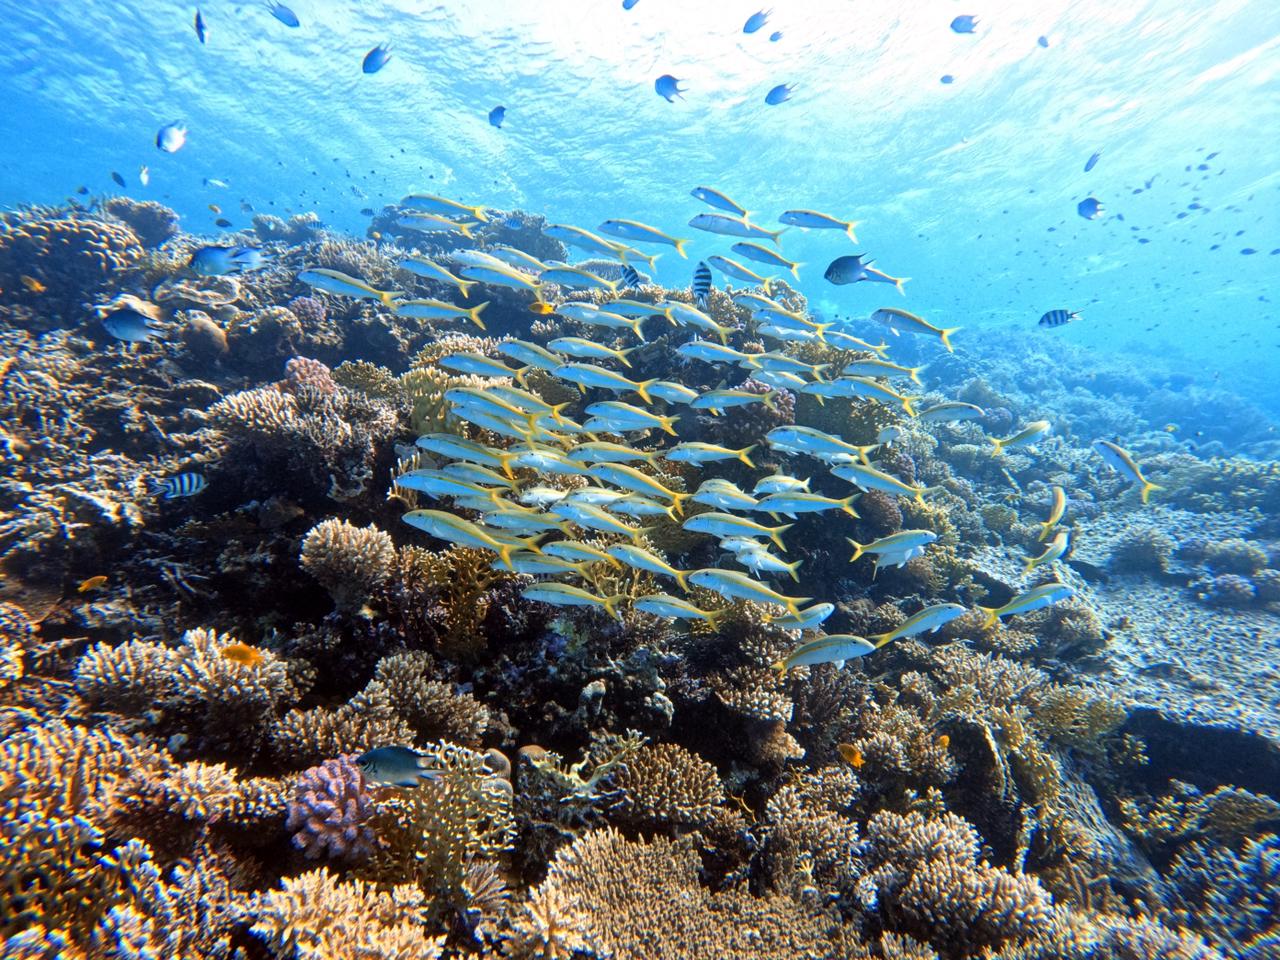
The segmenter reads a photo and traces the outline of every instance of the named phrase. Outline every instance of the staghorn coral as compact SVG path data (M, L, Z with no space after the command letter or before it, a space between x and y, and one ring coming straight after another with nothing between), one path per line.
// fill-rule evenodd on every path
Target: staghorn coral
M527 958L569 957L576 951L623 960L661 960L708 955L729 960L767 956L814 957L830 956L836 919L780 894L757 898L737 887L714 894L698 885L698 856L689 846L659 838L649 843L631 843L610 827L588 833L558 853L544 881L512 912L501 944L509 957Z
M318 524L309 531L301 544L300 565L325 586L340 611L359 610L391 576L395 566L396 552L390 536L374 527L356 527L342 519L332 518Z
M1219 843L1237 843L1261 833L1264 827L1280 818L1280 803L1268 796L1256 794L1238 787L1220 786L1207 794L1191 784L1173 779L1169 792L1159 797L1139 796L1119 798L1122 821L1126 829L1148 847L1159 850L1205 836Z
M381 889L359 880L343 882L326 868L282 880L278 889L255 895L240 911L245 921L251 924L252 933L262 940L277 960L331 960L342 957L359 957L371 960L400 960L407 957L435 960L441 955L443 937L427 937L424 922L424 895L413 884L397 884Z
M426 904L432 916L466 908L467 867L477 859L494 859L507 854L516 833L511 811L513 794L510 782L492 773L485 755L452 744L428 744L421 751L440 772L439 777L423 787L388 790L378 800L370 825L377 839L376 849L357 873L364 878L385 883L411 879L427 898Z
M337 384L378 399L393 400L401 395L400 385L392 372L384 367L364 361L345 361L332 371L332 377Z
M1211 841L1194 841L1181 849L1169 867L1168 878L1175 892L1174 916L1183 924L1206 935L1229 956L1266 958L1268 946L1274 947L1280 937L1280 839L1273 834L1258 839L1247 838L1238 851Z
M411 744L414 740L414 732L405 719L395 714L387 704L378 704L374 710L357 708L348 703L334 710L323 707L291 710L278 720L271 730L272 752L279 762L289 768L296 769L320 763L326 759L343 754L359 754L375 747L391 744Z
M295 782L293 796L289 806L286 829L293 831L293 844L302 849L309 860L318 858L360 860L373 851L375 839L368 822L374 811L373 800L362 769L356 764L354 755L345 754L303 772Z
M976 829L950 812L931 819L916 811L903 815L885 811L872 817L867 826L866 859L868 870L860 888L867 907L876 910L896 927L947 952L976 950L1031 938L1051 917L1051 897L1034 878L1009 873L978 860L981 841Z

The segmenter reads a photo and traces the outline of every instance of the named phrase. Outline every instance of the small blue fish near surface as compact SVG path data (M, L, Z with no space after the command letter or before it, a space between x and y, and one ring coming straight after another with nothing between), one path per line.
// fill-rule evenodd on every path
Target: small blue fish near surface
M628 264L624 264L621 269L621 276L625 286L630 288L639 287L642 283L642 279L638 272Z
M300 25L300 21L294 12L288 7L282 3L276 2L268 2L266 5L269 13L280 22L289 27L297 29Z
M639 0L622 0L622 6L624 10L630 10L635 7Z
M423 780L437 781L443 771L430 766L428 758L407 747L387 746L369 750L357 757L357 763L369 779L381 784L408 787L416 786Z
M199 41L202 45L206 43L206 26L201 13L198 7L195 16L194 25L195 31Z
M776 105L785 102L790 99L795 88L795 84L780 84L771 89L766 95L765 102L770 105Z
M953 75L945 74L940 78L940 82L945 85L949 85L953 83L955 79Z
M127 184L122 175L115 171L111 171L111 179L122 188L127 188Z
M743 28L743 34L750 34L754 33L764 26L772 12L771 10L759 11L751 15L745 22Z
M368 52L365 56L362 63L362 71L366 74L374 74L383 68L391 57L389 44L380 44Z
M118 340L130 343L142 343L160 334L154 320L132 309L124 308L107 315L102 321L104 327L111 336Z
M218 276L240 271L261 269L265 262L263 251L259 248L240 246L205 246L197 249L192 253L188 266L195 272L204 276Z
M153 492L168 500L188 497L200 493L208 484L203 474L192 472L187 472L159 480L152 480L151 485Z
M1095 151L1089 158L1084 167L1084 172L1090 172L1096 165L1101 155L1101 151Z
M1102 203L1097 198L1090 196L1079 202L1077 206L1077 211L1080 217L1090 220L1096 220L1101 218L1104 214L1104 208Z
M669 102L674 102L673 98L679 96L683 100L682 94L687 91L687 88L679 88L680 81L672 75L667 74L659 77L655 82L655 91Z
M956 17L951 21L950 28L955 32L959 34L973 34L978 21L976 17L971 15L961 15Z
M188 130L182 126L178 120L161 128L156 135L156 146L163 151L169 153L175 153L184 146Z
M1049 44L1048 38L1046 36L1040 35L1037 40L1038 45L1043 48L1048 48Z
M1060 326L1081 318L1080 313L1063 309L1055 309L1047 312L1040 318L1039 325L1053 327Z
M783 35L783 31L775 31L770 35L769 40L772 42L776 42L782 39Z
M692 287L698 305L704 309L707 305L712 284L712 276L710 268L705 261L700 261L694 272L694 277Z
M504 120L506 110L505 106L500 105L493 108L488 115L488 120L490 124L496 128L501 128Z

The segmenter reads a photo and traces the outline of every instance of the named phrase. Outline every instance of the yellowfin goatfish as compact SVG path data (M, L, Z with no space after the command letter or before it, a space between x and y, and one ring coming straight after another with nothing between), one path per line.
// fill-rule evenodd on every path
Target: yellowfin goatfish
M749 510L755 508L758 501L752 496L743 491L730 481L719 478L709 478L702 483L691 499L695 502L723 510Z
M717 627L719 618L729 611L725 610L704 611L686 601L663 594L652 594L637 598L632 605L637 610L657 616L678 619L701 619L711 624L713 628Z
M476 221L456 221L443 216L425 213L408 213L398 218L395 223L401 227L427 233L459 233L469 239L474 239L472 228L479 225Z
M449 270L429 258L417 256L409 256L399 262L398 266L418 276L450 284L457 287L465 298L469 295L470 288L476 285L474 281L466 281L456 276Z
M803 209L785 211L778 219L780 223L805 229L836 229L844 231L854 243L858 241L853 231L859 223L855 221L844 221L830 215L816 211Z
M960 327L940 328L914 314L896 308L882 307L873 312L872 319L885 325L899 335L903 332L936 335L949 352L955 352L950 340L951 335L958 331Z
M704 186L694 187L691 192L692 196L715 208L727 211L743 218L748 217L748 211L721 192L712 188Z
M922 422L954 422L977 419L985 417L985 410L973 404L961 402L944 402L932 406L920 412L917 418Z
M845 463L831 469L832 474L853 484L863 490L871 490L911 497L919 503L924 504L923 494L926 488L909 484L868 464L858 463Z
M432 510L413 510L401 517L405 522L441 540L456 544L486 549L497 553L506 563L510 564L512 552L517 549L524 549L534 553L540 552L537 546L531 541L502 542L483 530L475 524L453 514Z
M753 282L761 285L767 294L771 292L772 278L762 276L744 265L727 257L719 255L714 255L707 258L707 262L722 273L729 277L746 282Z
M967 608L962 605L953 603L942 603L928 606L910 617L898 627L888 632L866 638L878 647L900 638L914 636L922 633L933 632L967 612Z
M625 535L635 543L644 532L643 528L631 525L612 515L600 508L588 503L571 503L561 502L553 507L551 512L583 528L600 532Z
M581 542L570 540L561 540L547 544L542 548L543 553L558 558L583 563L603 562L620 569L622 565L620 561L602 549Z
M438 365L453 372L468 374L484 377L517 378L520 371L509 367L499 360L487 357L482 354L470 352L461 352L444 356L438 361Z
M775 473L756 482L752 492L757 495L765 495L777 493L800 491L808 491L810 479L801 480L788 475Z
M783 231L771 231L750 222L744 217L712 213L702 213L691 218L687 225L693 228L722 235L750 238L771 239L776 245Z
M934 531L921 529L903 531L883 537L866 544L862 544L850 538L846 538L855 549L850 562L854 562L865 554L886 555L896 556L916 551L922 551L924 547L936 541L938 536Z
M745 241L741 241L731 245L731 250L758 263L781 267L788 270L798 279L798 268L802 264L788 260L780 254L757 244Z
M482 222L488 222L489 218L485 212L484 207L469 205L438 196L423 194L409 194L401 200L401 206L445 217L454 217L467 216Z
M377 784L407 787L417 786L422 780L437 781L444 771L433 767L428 758L407 747L387 746L369 750L359 756L356 762L368 779Z
M854 518L860 517L852 505L861 494L856 493L842 499L838 499L800 491L770 494L759 501L754 509L768 513L776 520L780 514L794 519L798 513L822 512L834 509L838 509Z
M807 384L800 391L820 398L850 398L857 397L875 399L882 401L891 401L899 405L908 416L916 416L914 402L919 399L902 395L888 386L866 377L852 376L843 376L834 380Z
M727 344L727 340L730 329L718 323L709 316L691 305L678 302L671 302L664 313L672 323L682 326L691 326L697 329L715 333L720 340L722 344Z
M635 392L647 403L651 403L652 399L648 392L648 387L653 381L636 382L617 372L587 363L568 363L560 366L552 373L555 377L578 386L581 392L585 393L588 387L619 392Z
M525 588L521 593L525 598L555 606L587 606L604 608L611 616L622 619L617 605L627 597L620 595L604 597L597 596L579 588L567 584L551 582L537 584Z
M618 286L616 281L606 279L587 270L563 264L550 265L538 276L541 283L554 283L561 286L577 288L606 290L615 294Z
M1057 582L1041 585L1016 596L1004 605L998 608L978 607L987 616L982 629L990 628L1002 617L1027 613L1046 607L1072 596L1075 592L1072 587Z
M831 330L826 333L825 338L827 342L836 346L854 349L862 349L871 351L882 358L887 354L888 344L882 341L879 345L874 345L865 340L840 331Z
M1029 573L1036 568L1046 563L1052 563L1062 558L1069 546L1069 534L1065 531L1059 531L1043 552L1037 556L1024 558L1025 567L1024 572Z
M580 227L562 224L547 224L541 229L544 235L571 246L606 257L618 257L621 252L626 249L626 245L603 238Z
M1051 424L1047 421L1033 421L1017 433L1007 438L1002 439L993 437L989 438L994 446L993 454L1000 455L1006 448L1029 445L1036 442L1048 434L1051 429Z
M769 527L743 517L717 512L707 512L686 519L682 526L686 531L720 537L743 536L767 536L782 550L786 551L781 535L792 526L791 524Z
M652 383L649 388L650 394L655 397L668 403L677 404L689 404L698 396L697 392L681 384L664 380L660 380Z
M801 604L809 602L810 598L794 598L783 596L765 584L740 572L710 568L695 571L689 575L690 582L697 586L706 588L726 597L780 605L786 607L791 614L798 615Z
M800 611L798 615L794 614L769 619L771 624L782 629L796 631L815 629L819 626L834 612L835 606L831 603L819 603Z
M847 376L872 377L886 377L891 378L904 375L910 377L917 385L922 385L919 374L923 366L907 367L883 360L877 359L854 360L845 367L841 374Z
M657 452L639 450L633 447L602 441L594 441L575 446L569 450L568 455L573 460L585 463L595 463L606 462L623 463L640 460L652 463L658 456Z
M502 467L510 476L509 462L515 456L513 452L498 450L456 435L447 433L425 434L417 439L416 446L434 454L486 465Z
M1091 444L1108 465L1127 479L1140 485L1142 503L1148 503L1150 492L1164 488L1146 480L1137 464L1126 450L1109 441L1098 439Z
M867 449L847 442L840 438L816 429L797 425L789 425L775 428L765 435L765 440L772 448L803 453L819 457L841 454L849 454L864 460Z
M1052 496L1049 517L1039 525L1043 528L1037 540L1042 542L1048 539L1054 529L1061 521L1065 513L1067 502L1065 492L1061 486L1055 485L1052 489Z
M681 442L663 452L664 458L671 461L691 463L700 466L705 463L731 459L737 459L754 470L755 465L750 458L750 453L757 448L755 444L741 449L732 449L715 444L699 442Z
M563 358L537 344L520 340L505 340L498 344L498 352L511 359L519 361L535 369L539 369L549 372L554 370L564 363Z
M532 277L519 270L505 264L501 266L483 265L464 265L458 272L465 278L493 285L516 289L530 290L540 301L542 297L542 288L540 283Z
M782 674L796 667L832 663L836 665L837 669L842 669L846 661L872 653L878 646L865 638L850 634L832 634L822 636L807 642L794 649L782 660L776 662L771 666L775 672Z
M660 243L674 246L681 257L688 258L684 248L688 240L673 237L651 226L634 221L621 219L610 219L600 224L598 229L603 233L637 242Z
M679 418L654 414L631 405L616 401L604 401L589 405L585 411L588 416L604 422L602 426L611 424L623 427L628 430L658 428L671 435L676 436L674 425Z
M334 270L321 268L313 268L301 271L297 275L298 280L312 287L327 293L346 297L376 299L389 309L394 309L396 299L404 297L403 291L384 291L375 289L364 281Z
M394 307L394 312L399 316L421 319L442 320L454 320L466 317L482 330L486 328L479 315L489 305L488 301L471 308L460 307L450 303L429 299L418 299L397 302Z
M620 463L599 463L589 468L586 473L594 479L608 483L616 487L644 495L653 495L671 501L676 511L681 512L684 501L692 495L671 490L654 478L626 464Z
M761 403L769 410L776 411L774 400L777 391L771 390L765 393L759 393L734 389L717 389L701 394L690 403L691 408L710 411L714 416L719 416L722 410L750 405L756 403Z
M491 248L491 255L520 271L536 275L546 269L547 265L537 258L519 249L503 245L496 245ZM454 253L455 260L460 254Z
M633 544L616 544L609 547L607 551L611 556L627 565L638 569L671 577L676 580L680 587L687 593L690 589L687 578L691 571L683 571L676 569L661 558L651 552Z
M676 348L676 353L685 358L701 360L709 363L728 362L735 362L750 367L759 368L759 364L754 355L744 353L728 346L698 339L694 339L683 344Z
M799 582L798 569L804 560L798 560L788 563L769 553L767 547L757 541L741 538L729 538L738 541L738 548L734 551L736 561L756 573L788 573L794 581ZM728 541L721 541L723 546Z
M616 349L587 339L575 337L562 337L549 342L548 347L559 353L579 358L614 359L628 367L632 366L626 356L638 348ZM556 367L563 365L561 360Z
M505 564L501 559L495 559L490 566L494 569L507 570L513 572L532 576L547 575L560 575L571 574L583 579L589 579L585 564L574 563L561 559L524 553L515 553L510 564Z

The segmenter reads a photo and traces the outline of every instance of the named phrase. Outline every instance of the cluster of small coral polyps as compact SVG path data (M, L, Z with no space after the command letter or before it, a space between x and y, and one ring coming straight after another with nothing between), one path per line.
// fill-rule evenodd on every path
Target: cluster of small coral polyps
M7 580L0 612L0 934L4 957L367 958L907 958L1053 960L1264 957L1280 936L1273 761L1205 764L1191 785L1155 763L1195 735L1216 754L1250 745L1170 718L1138 727L1103 669L1115 638L1080 601L988 628L974 612L933 637L901 640L857 665L769 669L796 641L746 601L687 629L632 611L619 622L586 609L552 613L520 596L529 578L493 568L490 554L463 546L439 550L398 522L410 493L391 486L396 472L429 465L411 443L423 430L475 432L451 419L444 391L477 383L436 366L446 352L495 353L505 335L544 339L586 331L498 292L485 315L490 337L452 336L363 302L319 295L294 279L297 265L331 267L429 296L440 291L397 267L404 250L327 234L314 217L254 219L273 264L235 278L179 275L194 245L164 208L112 201L95 210L32 210L5 216L0 238L1 382L0 558ZM881 466L936 488L927 507L868 491L850 529L805 519L789 540L840 607L832 622L865 636L894 629L925 603L1016 593L1020 577L984 560L995 547L1035 548L1041 522L1010 507L1009 489L1047 506L1051 484L1074 483L1071 509L1086 519L1112 508L1112 493L1078 446L1059 437L1041 458L992 458L972 423L926 427L888 418L878 404L791 397L701 420L702 437L742 448L795 417L869 445L890 424L900 433ZM1193 572L1187 592L1221 609L1274 602L1280 576L1265 533L1184 543L1138 524L1115 548L1112 568L1159 579L1180 563ZM846 532L863 541L920 525L940 532L936 552L880 574L847 563ZM171 334L135 351L112 349L85 303L112 304L128 293ZM1026 400L981 381L961 357L946 357L935 375L990 412L989 428L1028 418ZM660 518L644 541L683 568L716 562L706 543ZM390 746L412 748L431 773L413 787L378 780L361 755ZM478 233L563 260L538 218L520 215ZM664 376L679 361L662 324L630 358L636 379ZM203 493L174 502L144 496L147 481L185 472L207 479ZM745 314L717 289L707 308L718 323L735 326ZM653 592L653 574L617 572L613 593ZM840 365L860 355L811 343L804 361ZM528 386L551 403L567 399L555 381L531 375ZM1255 470L1249 481L1274 500L1280 485ZM693 467L663 479L691 490L700 478ZM645 288L639 295L689 301L688 292ZM1169 471L1199 469L1185 454ZM1214 506L1188 493L1189 511Z

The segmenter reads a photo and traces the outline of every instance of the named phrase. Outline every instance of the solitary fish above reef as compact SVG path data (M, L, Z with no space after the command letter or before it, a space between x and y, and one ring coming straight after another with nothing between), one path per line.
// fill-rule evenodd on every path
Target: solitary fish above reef
M786 210L778 219L781 223L806 229L837 229L846 233L853 242L857 242L854 230L859 222L841 220L831 215L816 211L804 209Z
M610 219L601 223L598 228L603 233L638 242L667 244L675 247L681 257L688 258L684 248L688 240L674 237L654 227L636 221L621 219Z
M1006 448L1029 445L1036 442L1051 432L1051 424L1046 420L1032 422L1015 434L1007 438L1002 439L993 437L989 438L994 446L993 454L1000 455Z
M781 629L796 631L815 629L823 623L834 611L834 604L825 602L812 605L802 610L797 614L789 614L785 616L770 618L768 622Z
M187 472L158 480L152 480L151 485L153 492L161 495L163 499L175 499L188 497L200 493L207 485L207 481L201 473Z
M688 90L679 86L680 80L668 73L657 78L654 85L657 93L669 102L674 102L675 96L683 99L682 94Z
M703 213L694 216L687 224L691 227L708 232L724 235L751 238L767 238L777 244L783 231L771 231L750 222L744 217L737 217L725 214Z
M854 562L865 554L898 557L911 553L918 555L928 545L938 540L935 531L921 529L901 531L878 539L865 545L850 538L846 538L855 549L850 562ZM907 561L903 560L898 566Z
M893 283L900 293L905 295L904 284L912 278L905 277L892 277L872 267L873 260L863 260L862 255L846 255L833 260L824 274L824 278L836 285L844 285L863 281Z
M1049 311L1042 315L1038 322L1040 326L1055 327L1060 326L1081 318L1081 313L1062 309L1055 309Z
M407 747L389 746L369 750L358 757L356 761L368 779L379 784L407 787L417 786L422 780L437 781L443 771L432 766L428 758Z
M992 627L1000 617L1027 613L1054 604L1075 594L1073 587L1060 583L1054 582L1041 585L1016 596L1004 605L998 608L978 607L987 616L982 629Z
M141 343L159 335L157 321L130 308L122 308L108 314L102 320L103 326L111 336L118 340L130 343Z
M902 625L888 632L867 638L879 646L896 639L914 636L928 632L935 632L948 623L963 615L968 609L962 605L953 603L943 603L928 606L907 619Z
M867 655L875 651L877 646L865 638L850 634L834 634L822 636L807 642L796 648L783 659L774 663L771 668L776 672L782 674L796 667L815 665L825 663L834 663L838 669L842 669L847 660Z
M982 418L986 415L985 410L973 404L955 401L939 403L920 412L917 419L922 422L955 422Z
M269 13L280 22L291 28L298 28L300 25L300 21L294 12L287 6L274 0L268 0L266 6Z
M400 205L415 210L447 217L455 217L466 216L486 223L489 218L483 206L465 204L450 199L428 194L409 194L400 201ZM480 254L480 251L467 251L473 255ZM495 262L498 258L487 258L489 262Z
M1137 464L1126 450L1109 441L1098 439L1091 444L1108 465L1127 479L1139 485L1142 503L1148 503L1150 492L1164 488L1146 480Z
M156 144L158 148L167 153L175 153L184 146L188 130L176 121L161 128L158 132L156 138Z
M1064 515L1067 503L1065 492L1061 486L1055 485L1052 489L1052 497L1049 517L1041 525L1042 529L1038 539L1042 542L1047 540Z
M389 44L381 44L370 50L362 60L362 71L366 74L373 74L379 71L384 67L391 57Z
M1077 212L1083 218L1090 220L1096 220L1101 218L1105 213L1103 205L1101 201L1094 197L1090 196L1079 202L1077 206Z
M1069 548L1069 536L1066 530L1058 532L1052 541L1040 555L1024 559L1024 572L1029 573L1036 568L1046 563L1052 563L1062 558Z

